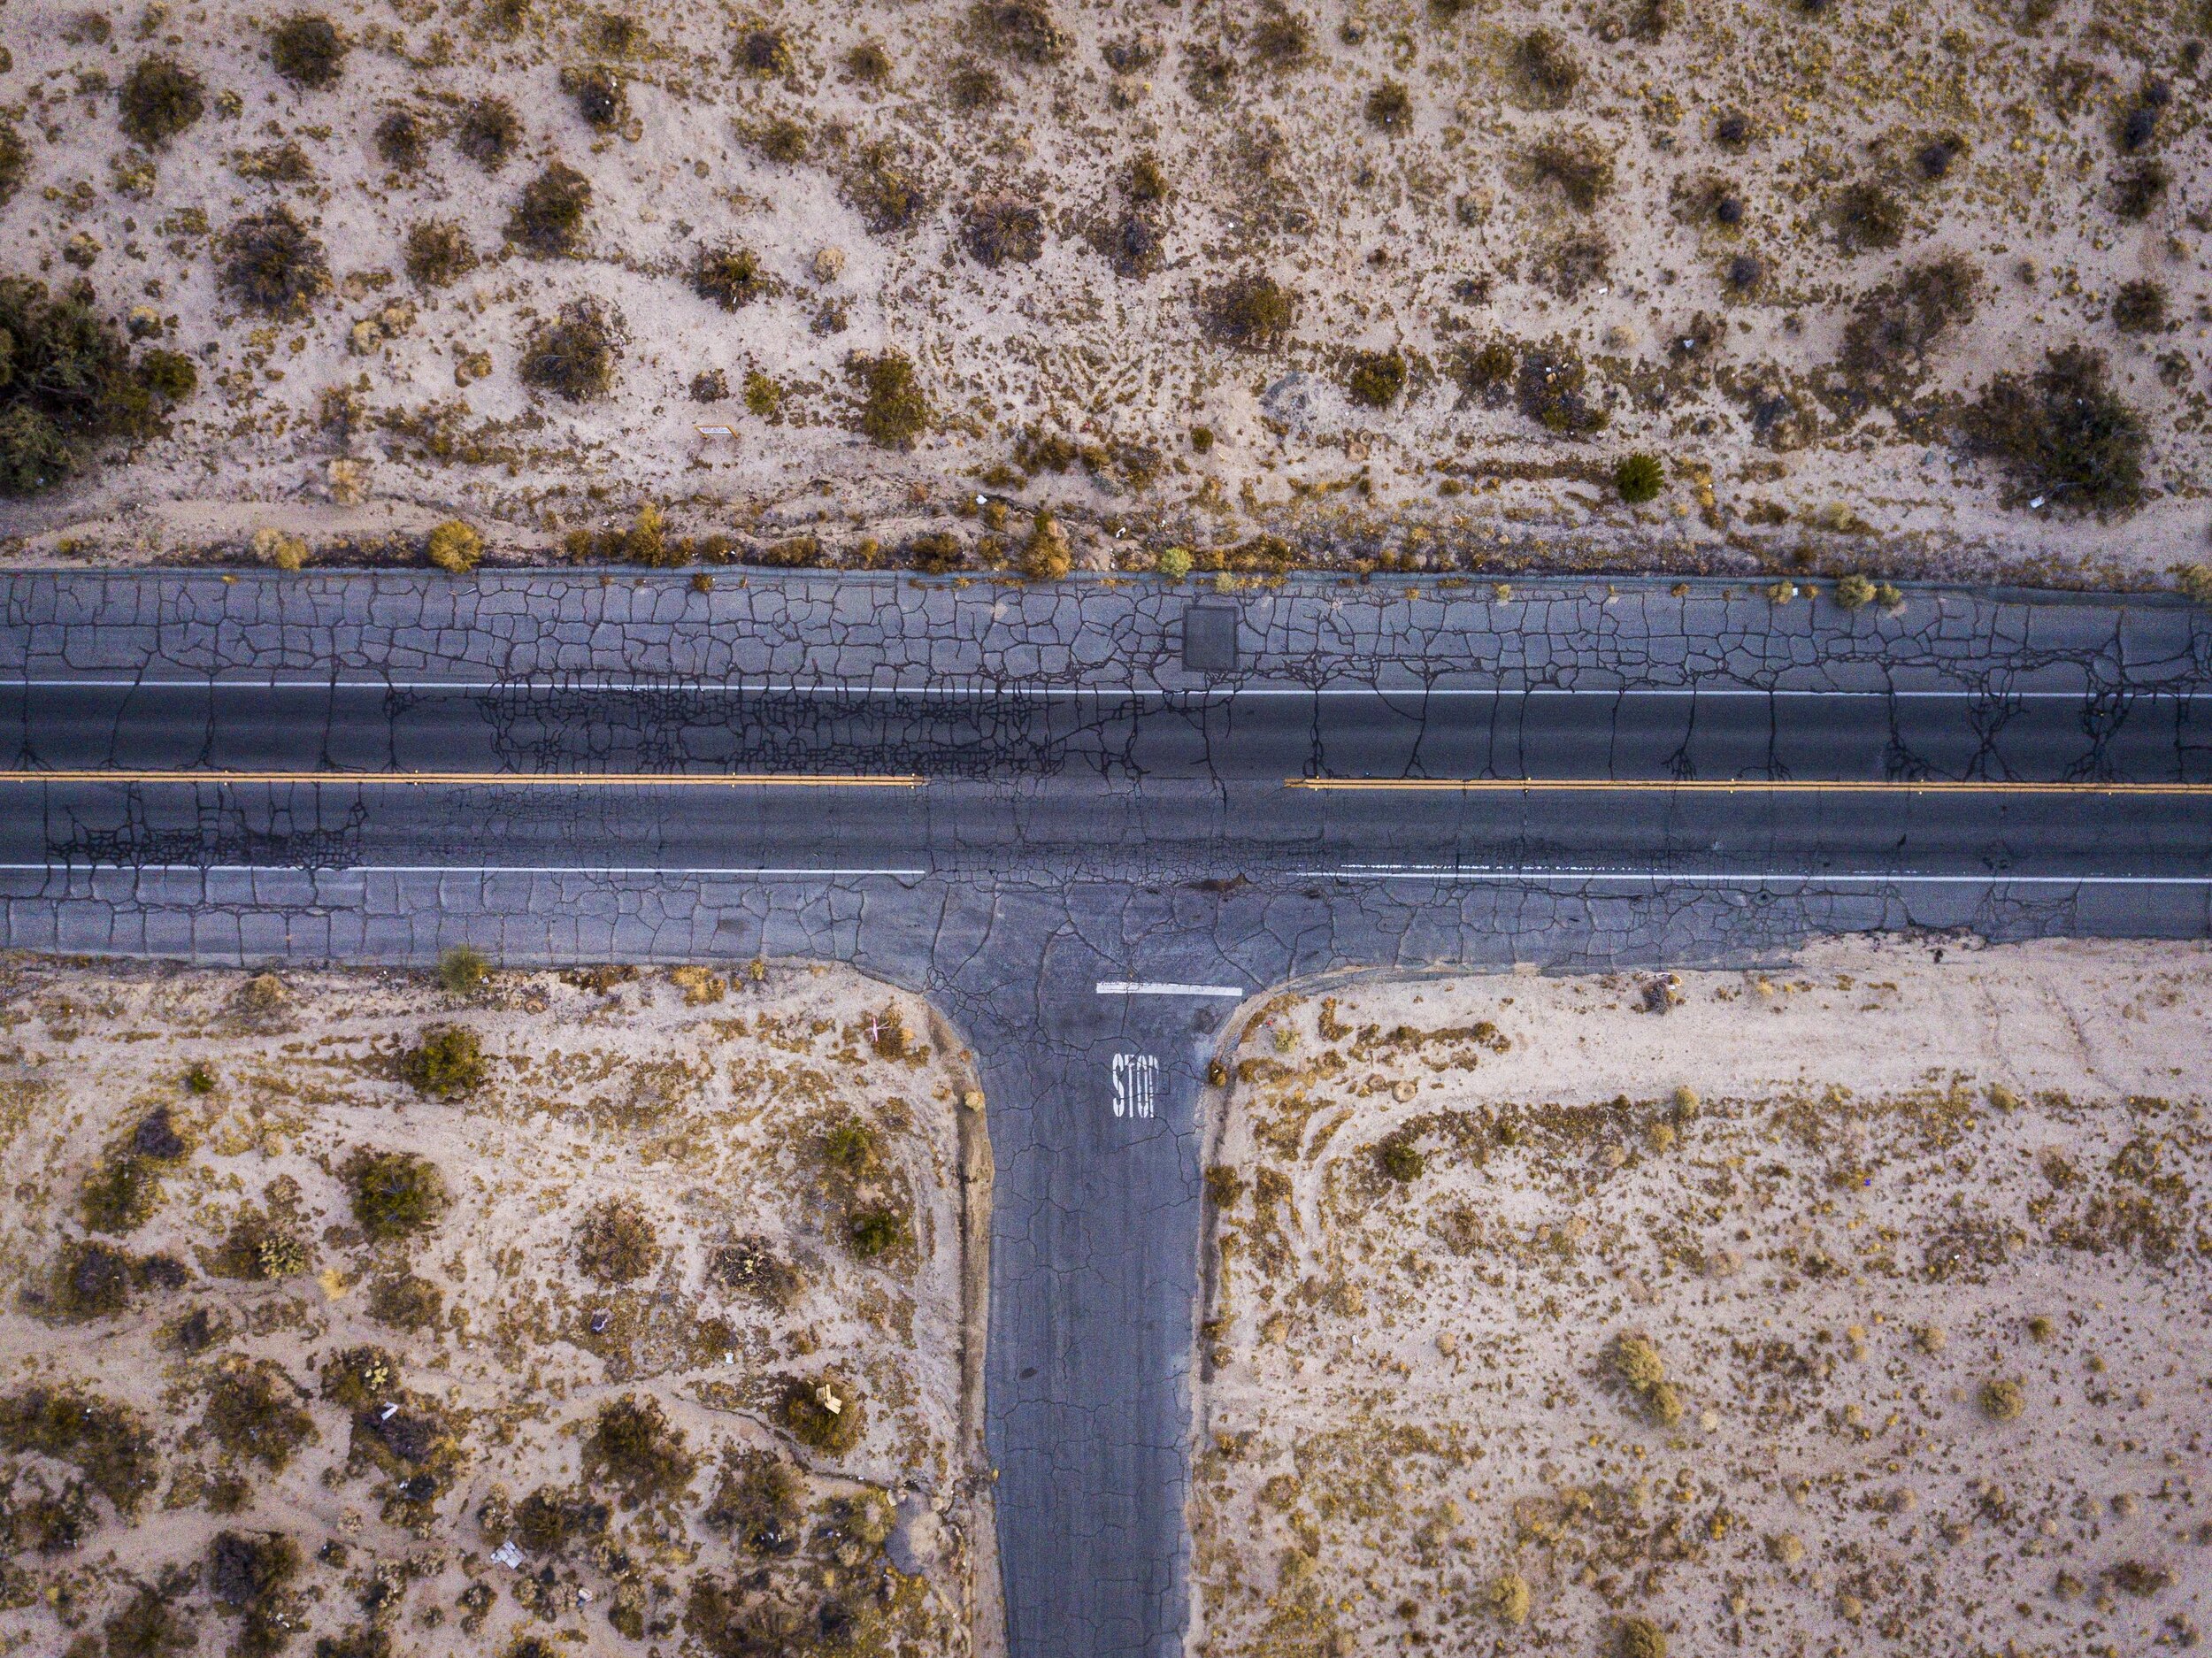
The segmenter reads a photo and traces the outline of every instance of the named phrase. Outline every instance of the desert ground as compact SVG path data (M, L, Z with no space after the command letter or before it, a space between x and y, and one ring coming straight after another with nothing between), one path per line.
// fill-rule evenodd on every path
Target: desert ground
M290 1652L323 1658L789 1652L959 1654L1000 1651L988 1499L977 1434L989 1151L963 1052L924 1006L844 970L792 966L472 975L325 971L265 975L12 959L0 965L0 1652L85 1658Z
M0 561L509 564L574 558L1057 574L1072 567L1257 580L1292 565L1471 572L1536 568L1974 578L2161 587L2208 560L2207 12L2199 0L1594 0L1566 10L1523 0L882 0L589 5L562 0L394 0L388 4L157 0L110 10L16 0L0 23L0 242L9 328L15 367L0 392Z
M1357 980L1278 996L1255 1011L1223 1056L1210 1177L1213 1218L1193 1502L1196 1654L2139 1654L2197 1646L2212 1608L2212 1229L2206 1056L2212 1036L2212 956L2201 947L1898 939L1824 944L1768 972Z

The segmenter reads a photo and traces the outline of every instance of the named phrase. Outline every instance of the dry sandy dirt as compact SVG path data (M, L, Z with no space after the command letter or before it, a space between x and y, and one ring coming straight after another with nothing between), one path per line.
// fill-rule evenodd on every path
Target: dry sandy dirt
M426 529L456 514L481 526L495 564L570 556L1018 568L1039 506L1056 509L1078 566L1147 570L1177 547L1206 569L1265 573L1292 561L1409 570L1619 569L1988 576L2158 585L2207 555L2206 11L2200 0L1591 0L1566 9L1506 0L929 0L597 6L563 0L404 0L293 11L222 0L99 7L10 0L0 104L19 143L20 184L0 211L6 266L53 285L88 279L106 314L192 357L202 383L155 437L81 487L0 505L12 563L243 557L256 530L301 535L317 563L419 561ZM2142 432L2140 505L2079 516L2096 491L2077 475L2012 472L1967 441L1964 405L2072 347L2094 354ZM240 225L281 208L319 248L327 280L271 311L225 283ZM575 304L597 304L617 335L606 395L574 400L522 378L534 341ZM199 118L158 142L126 136L118 91L150 57L197 78ZM910 362L926 425L862 435L859 365L892 353ZM514 216L531 182L558 165L589 188L570 244L531 249ZM343 54L273 62L280 24L326 17ZM1632 451L1664 464L1656 499L1626 504L1614 469ZM1224 306L1230 285L1256 276L1279 283L1294 314ZM611 540L647 503L668 512L664 533ZM504 99L514 127L496 156L480 110ZM443 259L409 259L421 226L444 227Z
M0 966L0 1652L90 1657L289 1651L346 1658L780 1651L956 1654L998 1650L988 1494L977 1496L978 1308L990 1166L964 1055L921 1005L841 969L498 973L465 994L396 972L244 973L78 966L19 957ZM424 1070L426 1032L472 1032L483 1075L469 1088L465 1051Z
M2212 956L2200 946L2054 944L1987 948L1955 939L1826 944L1769 973L1350 982L1265 1003L1224 1058L1235 1071L1211 1152L1216 1201L1193 1513L1199 1655L1448 1652L1682 1654L2137 1654L2194 1646L2212 1610L2209 1426L2212 1423L2212 1141L2203 1113L2212 1036Z

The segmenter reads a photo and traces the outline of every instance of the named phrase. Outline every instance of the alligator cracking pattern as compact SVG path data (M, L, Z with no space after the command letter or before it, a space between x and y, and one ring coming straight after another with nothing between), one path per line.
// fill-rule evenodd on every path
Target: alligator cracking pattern
M2058 933L2212 934L2203 887L2119 887L1988 879L1915 884L1872 873L1685 884L1529 868L1544 836L1520 817L1489 876L1363 882L1314 871L1311 849L1274 841L1242 856L1235 811L1258 798L1196 779L1191 802L1118 800L1113 764L1088 756L1110 784L1075 820L1050 817L1019 774L1055 762L1033 716L991 707L958 723L934 703L899 713L913 764L953 781L869 819L823 806L822 846L881 850L912 834L918 872L775 878L748 871L788 827L766 807L691 808L653 788L550 799L428 790L396 806L346 787L196 790L180 805L128 796L119 811L50 790L37 821L19 807L0 885L0 946L232 963L423 963L462 941L510 963L839 958L931 998L976 1050L996 1158L987 1414L1013 1654L1174 1654L1181 1647L1204 1068L1233 1000L1099 995L1100 980L1147 979L1257 990L1291 979L1358 968L1576 971L1773 963L1813 934L1925 927L2006 939ZM47 679L211 675L365 678L404 716L422 679L518 687L491 745L505 764L575 758L579 743L628 762L776 766L790 755L697 718L700 688L834 681L977 688L1502 686L1974 691L1978 718L2002 725L2028 688L2085 693L2089 763L2140 694L2207 689L2212 639L2204 617L2168 604L2022 603L1916 593L1899 617L1697 588L1529 587L1502 602L1486 591L1305 582L1217 598L1242 613L1242 661L1232 675L1187 674L1179 658L1182 595L1141 584L1026 589L804 577L694 591L683 580L108 577L20 576L5 581L0 676ZM1114 1086L1117 1060L1157 1063L1149 1115ZM666 687L614 713L588 694L599 679ZM1396 850L1388 821L1347 818L1333 856L1370 834ZM2201 764L2185 707L2173 723L2179 762ZM14 764L39 763L34 719L25 713ZM489 869L527 844L531 868ZM812 766L842 738L802 744Z

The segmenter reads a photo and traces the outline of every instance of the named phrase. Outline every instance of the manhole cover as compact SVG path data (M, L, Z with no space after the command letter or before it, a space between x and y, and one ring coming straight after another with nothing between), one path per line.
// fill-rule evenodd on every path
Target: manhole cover
M1182 656L1186 671L1210 672L1234 672L1238 667L1237 610L1230 605L1187 604L1183 613Z

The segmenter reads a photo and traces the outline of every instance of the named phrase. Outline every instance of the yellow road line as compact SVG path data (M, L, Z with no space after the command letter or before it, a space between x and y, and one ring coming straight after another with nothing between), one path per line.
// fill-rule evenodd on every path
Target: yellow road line
M382 772L182 770L170 771L86 770L0 770L0 783L87 783L262 785L317 783L358 787L487 786L536 787L922 787L926 779L916 775L816 774L554 773L388 771Z
M1440 792L1499 793L1586 792L1916 794L1929 793L2190 795L2212 794L2212 783L2154 783L1970 780L1901 781L1831 779L1804 780L1470 779L1286 779L1285 787L1331 792Z

